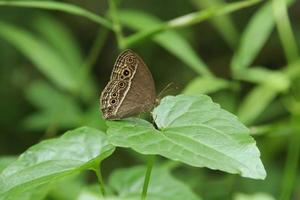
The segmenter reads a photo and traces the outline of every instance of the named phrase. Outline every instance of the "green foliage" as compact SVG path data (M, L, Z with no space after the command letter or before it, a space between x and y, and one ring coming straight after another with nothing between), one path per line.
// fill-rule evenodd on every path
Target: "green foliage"
M94 168L104 159L114 152L114 147L108 143L106 136L103 132L90 128L84 127L68 132L60 138L47 140L31 147L19 157L20 158L11 164L0 173L0 193L2 198L9 199L13 197L15 198L27 190L33 190L37 187L51 182L57 179L85 170Z
M162 100L160 104L153 112L153 118L159 130L156 130L149 122L135 119L117 122L108 122L108 131L109 139L114 145L124 147L129 147L142 154L150 154L159 155L197 167L207 167L213 169L217 169L231 173L239 173L245 177L264 179L266 174L263 166L259 158L259 152L255 145L254 141L249 135L249 130L238 121L236 117L225 111L215 104L206 96L197 97L181 95L176 97L167 97Z
M40 200L44 199L59 200L183 200L215 199L254 200L288 200L299 197L299 163L300 145L299 134L300 98L299 25L293 22L296 11L295 0L246 0L227 3L223 0L194 0L188 1L172 0L135 1L109 0L102 2L85 1L77 2L0 0L0 66L0 128L0 200ZM183 94L164 97L151 113L151 120L132 118L115 121L106 121L100 117L98 97L107 80L117 52L131 46L144 57L152 72L158 89L171 81L180 87ZM117 152L111 156L117 146ZM238 174L247 179L231 174ZM267 179L264 164L268 173Z

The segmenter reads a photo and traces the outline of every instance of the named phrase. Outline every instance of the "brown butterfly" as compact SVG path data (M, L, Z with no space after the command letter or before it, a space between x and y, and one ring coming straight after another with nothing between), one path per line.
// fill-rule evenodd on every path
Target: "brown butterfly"
M111 75L110 80L104 89L101 94L100 101L102 113L104 118L112 120L120 119L132 116L143 112L147 112L153 109L153 108L156 103L156 94L154 81L150 72L148 68L141 58L137 54L131 50L124 50L118 57L113 68Z

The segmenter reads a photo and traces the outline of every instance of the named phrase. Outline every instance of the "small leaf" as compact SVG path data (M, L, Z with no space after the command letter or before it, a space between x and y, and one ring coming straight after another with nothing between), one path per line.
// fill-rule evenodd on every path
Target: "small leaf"
M273 29L275 24L274 19L272 16L272 8L270 2L267 2L261 9L257 11L248 24L243 34L242 33L240 44L232 60L231 66L234 72L238 73L249 66L254 60L269 37ZM253 41L255 38L255 42Z
M290 86L290 79L287 74L281 71L277 70L270 70L266 68L254 67L256 68L250 68L242 71L236 78L238 79L256 83L268 85L269 86L275 90L282 92L286 91Z
M251 91L245 98L240 106L238 113L238 115L242 122L247 123L245 124L250 124L255 121L255 120L266 108L278 94L278 90L267 84L263 84L258 86Z
M275 20L273 16L272 9L272 2L268 2L259 9L251 19L241 37L241 40L238 48L234 55L231 63L231 67L234 73L238 73L243 70L250 66L260 51L267 41L273 30L275 25ZM290 4L295 0L287 0L287 3ZM255 43L254 41L255 38Z
M201 200L198 196L194 194L190 188L182 182L173 177L167 169L162 167L158 168L154 168L152 172L147 195L147 199L152 200L181 200L185 199L192 200ZM114 172L111 176L109 181L110 185L118 194L121 199L130 197L137 200L139 199L142 192L143 184L146 168L141 166L127 169L121 169Z
M190 95L201 94L207 94L216 92L220 90L228 88L230 85L230 83L225 80L217 78L207 77L198 77L191 81L184 90L183 93L186 94Z
M25 191L30 190L42 185L70 175L90 168L110 155L111 155L114 150L113 146L109 144L104 133L95 129L83 127L70 131L69 131L59 138L47 140L31 147L18 158L19 159L3 170L0 176L0 198L7 199L14 195L21 194Z
M171 96L165 97L160 104L153 112L153 117L159 130L155 129L152 124L146 121L138 119L131 119L111 122L107 122L109 139L113 145L124 147L129 147L142 154L157 154L173 160L182 162L197 167L207 167L212 169L216 169L231 173L238 173L245 177L260 179L265 179L266 173L260 159L260 153L253 139L249 134L249 130L244 125L239 122L235 116L220 108L217 104L213 103L209 97L204 95L194 96L180 95L175 97Z

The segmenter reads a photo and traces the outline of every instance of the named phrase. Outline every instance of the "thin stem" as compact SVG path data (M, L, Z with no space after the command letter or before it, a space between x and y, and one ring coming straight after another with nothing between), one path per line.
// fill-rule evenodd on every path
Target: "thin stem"
M36 8L50 10L55 10L64 12L84 17L101 25L109 29L112 29L112 26L110 22L105 18L95 14L78 6L72 4L60 2L44 1L45 2L35 1L0 1L0 6L22 7L25 8Z
M182 16L176 18L169 21L165 22L158 26L153 28L153 29L141 31L130 36L126 38L125 43L126 47L132 46L137 43L164 31L169 30L176 29L193 25L200 23L208 19L210 19L217 16L220 16L231 13L238 10L254 5L262 1L263 0L248 0L246 1L239 2L233 3L228 3L221 7L216 7L205 9L205 10L192 13Z
M124 41L124 37L122 32L122 28L118 17L117 6L117 2L116 4L115 0L109 0L109 13L112 20L113 25L113 29L115 33L117 40L119 48L120 49L124 49L125 47Z
M297 43L293 33L287 10L287 4L285 0L273 0L273 12L276 19L277 27L280 39L287 59L289 63L293 62L294 61L298 58L298 52Z
M293 191L294 186L296 177L297 175L297 171L300 153L300 140L299 127L295 128L292 136L290 139L287 159L284 170L284 174L281 193L280 200L287 200L291 199L291 195ZM294 122L297 123L299 122Z
M145 200L147 195L148 188L150 180L150 178L152 170L154 163L155 157L156 156L152 155L148 157L147 168L147 169L144 181L143 189L142 193L141 200Z
M95 172L96 173L99 185L102 196L105 196L106 193L105 188L104 182L102 177L101 170L101 164L100 162L99 167L98 169L97 167L93 169Z

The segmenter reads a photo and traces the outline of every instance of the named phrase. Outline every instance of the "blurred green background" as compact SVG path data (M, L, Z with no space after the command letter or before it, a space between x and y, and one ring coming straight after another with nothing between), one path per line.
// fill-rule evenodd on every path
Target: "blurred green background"
M158 94L168 83L174 83L175 87L166 94L208 94L225 109L237 115L250 128L262 154L262 159L268 175L265 181L252 180L206 169L200 169L184 166L177 166L173 174L185 182L204 199L255 199L241 195L235 196L239 193L249 194L264 193L263 199L300 199L299 167L300 135L300 63L298 52L300 41L300 1L286 1L280 0L256 2L252 1L194 0L121 0L110 6L106 0L94 1L58 1L68 3L105 17L114 24L114 31L86 18L86 14L73 15L65 12L11 6L5 6L0 2L0 156L5 157L19 154L40 141L60 134L67 130L85 125L105 130L105 124L99 112L99 95L109 78L114 61L122 49L131 48L142 57L150 69L155 80ZM114 169L144 163L144 158L130 151L119 150L103 164L105 178ZM130 36L139 31L149 34L143 39L130 40ZM163 23L188 14L192 19L186 18L176 21L163 28Z

